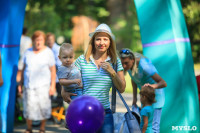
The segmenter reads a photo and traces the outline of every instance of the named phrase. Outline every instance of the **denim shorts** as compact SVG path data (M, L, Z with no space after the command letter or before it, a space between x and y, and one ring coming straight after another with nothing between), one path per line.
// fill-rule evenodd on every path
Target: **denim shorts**
M113 133L114 131L114 124L113 115L111 109L105 109L105 111L104 122L102 126L97 133Z
M82 95L83 93L83 89L73 89L69 91L67 91L75 94L77 94L77 96L71 96L70 98L73 100L78 97Z

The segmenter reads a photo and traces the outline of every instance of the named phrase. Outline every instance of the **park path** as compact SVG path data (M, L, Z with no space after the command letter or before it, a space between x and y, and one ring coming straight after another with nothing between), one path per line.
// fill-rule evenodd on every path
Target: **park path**
M67 131L63 125L54 124L53 121L48 120L46 126L46 133L70 133L68 130ZM123 104L118 95L117 94L117 99L116 112L126 112L126 109ZM131 109L132 99L132 94L130 93L124 93L122 94L125 100ZM22 125L14 126L14 133L23 133L25 131L26 127L26 125L24 124ZM34 127L33 133L38 133L39 127ZM200 70L196 70L195 73L196 77L198 75L200 75ZM139 105L140 107L139 96L138 94L138 101L137 105Z
M46 133L70 133L69 131L65 129L64 125L62 125L54 124L54 122L49 120L48 120L46 124ZM118 95L117 96L117 101L116 108L116 112L126 112L126 109L123 104ZM24 124L20 125L14 126L14 133L23 133L25 131L26 127L26 126L27 125ZM130 93L124 93L122 94L125 100L131 109L132 99L132 94ZM39 127L34 127L33 133L38 133L39 129ZM139 101L137 104L140 105Z

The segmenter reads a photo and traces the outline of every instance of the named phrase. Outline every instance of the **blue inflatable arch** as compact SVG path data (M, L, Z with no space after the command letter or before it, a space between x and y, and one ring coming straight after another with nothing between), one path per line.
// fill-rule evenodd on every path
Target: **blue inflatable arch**
M195 75L194 72L194 65L191 50L190 40L189 38L180 0L134 0L136 8L139 23L144 55L150 58L158 70L160 75L164 78L168 85L165 89L165 105L162 111L161 124L161 133L182 132L194 132L198 133L200 131L199 114L199 106L198 93Z

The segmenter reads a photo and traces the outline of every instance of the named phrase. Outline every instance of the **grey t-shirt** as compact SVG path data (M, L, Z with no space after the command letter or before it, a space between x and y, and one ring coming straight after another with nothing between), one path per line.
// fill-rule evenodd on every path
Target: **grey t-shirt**
M81 75L81 73L79 69L73 64L71 66L67 67L62 65L57 68L58 69L57 72L58 79L65 79L69 80L78 79L82 80ZM80 85L74 84L72 84L68 86L63 86L65 90L65 91L69 91L73 89L82 88L82 81Z

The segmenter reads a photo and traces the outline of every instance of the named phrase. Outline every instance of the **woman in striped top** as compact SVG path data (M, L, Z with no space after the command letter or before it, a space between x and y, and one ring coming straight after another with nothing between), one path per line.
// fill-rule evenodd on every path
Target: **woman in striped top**
M86 95L93 96L99 100L102 104L105 110L106 115L105 115L104 119L104 123L101 128L98 132L101 133L113 133L114 129L114 125L112 113L110 107L109 96L109 92L113 82L116 87L119 91L119 92L123 93L126 85L124 76L123 69L120 59L117 57L116 46L115 41L114 43L115 38L110 29L106 24L101 24L96 28L95 32L90 33L89 35L91 38L87 51L86 51L85 55L82 55L76 60L75 65L81 70L83 85L83 94ZM113 68L113 64L117 64L117 73ZM68 99L64 99L65 101L70 102L69 96ZM68 93L67 95L72 95Z

